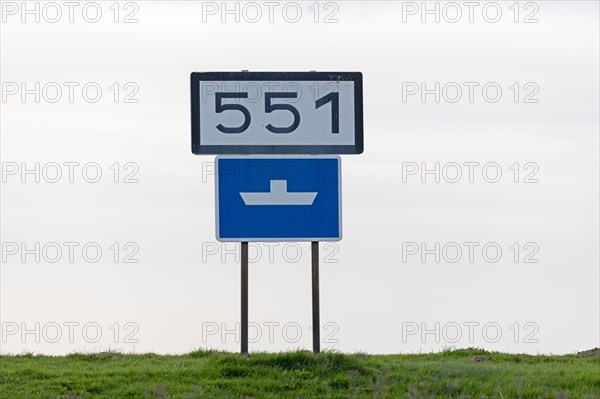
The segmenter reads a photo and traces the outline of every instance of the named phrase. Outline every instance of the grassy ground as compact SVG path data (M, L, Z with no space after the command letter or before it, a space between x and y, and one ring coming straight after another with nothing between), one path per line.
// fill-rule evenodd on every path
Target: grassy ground
M536 356L490 353L479 350L460 350L433 354L397 355L378 355L323 353L316 356L309 352L297 352L273 354L257 353L247 358L236 354L207 351L199 351L177 357L150 354L132 355L110 352L95 354L76 354L60 357L26 355L14 356L0 356L0 399L35 398L151 398L258 398L497 398L502 399L515 398L600 399L600 356Z

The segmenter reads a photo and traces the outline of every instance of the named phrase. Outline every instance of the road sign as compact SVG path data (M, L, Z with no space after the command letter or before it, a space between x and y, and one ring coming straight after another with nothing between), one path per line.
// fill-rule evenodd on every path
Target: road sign
M358 154L363 152L362 73L355 72L193 72L191 79L192 153L197 154Z
M216 180L216 233L218 241L337 241L341 239L341 160L339 156L314 156L278 157L272 156L250 157L217 156L216 161L217 171Z

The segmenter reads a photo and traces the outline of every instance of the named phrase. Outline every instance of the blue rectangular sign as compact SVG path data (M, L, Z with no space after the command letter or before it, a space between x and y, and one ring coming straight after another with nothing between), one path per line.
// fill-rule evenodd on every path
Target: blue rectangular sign
M336 156L275 157L263 156L259 157L219 156L216 160L216 231L217 241L337 241L341 239L341 158Z

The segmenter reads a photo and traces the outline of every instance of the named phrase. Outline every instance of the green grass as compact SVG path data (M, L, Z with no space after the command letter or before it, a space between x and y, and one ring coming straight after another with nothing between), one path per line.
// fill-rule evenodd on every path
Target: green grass
M114 352L91 354L75 354L59 357L31 355L0 356L0 399L35 398L152 398L363 398L497 398L502 399L515 398L600 399L600 356L538 356L491 353L475 349L430 354L390 355L343 354L327 352L316 355L304 351L274 354L258 353L245 357L236 354L210 351L198 351L185 355L125 354Z

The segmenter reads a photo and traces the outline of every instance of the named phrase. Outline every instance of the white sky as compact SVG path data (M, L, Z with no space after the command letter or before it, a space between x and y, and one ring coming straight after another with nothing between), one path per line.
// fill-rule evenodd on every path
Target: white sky
M267 5L257 2L264 16L256 23L204 13L222 2L154 1L120 2L119 21L134 11L139 23L115 23L113 2L97 2L103 13L98 23L88 23L81 14L84 6L92 19L95 5L79 2L70 24L67 7L58 2L63 18L51 24L55 11L39 1L40 23L31 14L22 22L22 3L3 1L0 46L2 183L0 296L1 352L65 353L113 348L125 351L179 353L202 347L239 350L233 333L222 335L224 328L232 330L239 318L239 265L214 238L214 180L209 171L213 157L191 155L189 75L191 71L362 71L364 79L365 153L342 157L344 240L321 249L321 316L325 349L382 353L415 352L474 346L491 350L534 353L565 353L599 346L599 50L598 1L520 2L517 24L513 2L479 2L470 24L467 5L457 1L463 17L456 23L447 22L456 14L445 2L427 2L442 11L439 24L429 15L421 23L421 2L363 1L320 3L317 24L313 2L297 2L303 13L298 23L286 22L281 1L269 23ZM310 259L309 244L303 242L301 258L295 263L296 247L274 247L272 260L264 244L260 261L250 265L250 319L261 327L262 335L250 350L275 351L311 347ZM403 82L425 83L429 89L457 81L464 95L456 104L430 94L423 103L419 95L403 98ZM431 167L460 164L464 175L457 184L401 173L414 165ZM403 255L413 242L431 247L459 242L464 256L454 264L452 248L436 263L433 255ZM36 103L33 96L10 95L12 89L58 82L64 96L54 104L52 84ZM63 176L56 184L21 173L24 166L32 170L37 162L53 178L52 162L60 164ZM489 183L482 177L482 165L494 162L503 171L499 183ZM97 263L86 262L80 249L87 243L97 243L103 254ZM481 88L492 81L499 85L503 93L495 104L483 99ZM80 89L91 81L103 89L99 102L88 103ZM485 260L480 249L488 242L500 247L503 255L495 264ZM82 165L91 164L86 177L94 176L94 161L103 173L98 183L87 183L81 175ZM51 261L53 241L61 245L63 255L55 264ZM39 243L39 264L31 253L22 260L22 248L33 249ZM71 184L65 162L79 162ZM478 82L471 103L464 82ZM471 263L464 242L478 242ZM136 263L123 263L123 257L137 247ZM65 242L78 242L71 264ZM479 162L471 184L466 163ZM137 88L136 103L123 103L123 98ZM71 104L65 82L77 82ZM525 256L536 250L537 263L524 263ZM139 183L127 184L122 181L132 171ZM524 103L525 96L534 92L538 103ZM496 4L502 12L499 22L486 22L495 17ZM119 183L114 182L114 162L119 162ZM514 162L519 162L519 183L514 180ZM337 24L321 21L332 11ZM120 89L119 103L114 103L115 81ZM531 171L538 183L522 182ZM119 242L119 263L114 258L114 243ZM515 82L519 83L519 102L514 102ZM528 14L538 23L522 23Z

